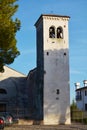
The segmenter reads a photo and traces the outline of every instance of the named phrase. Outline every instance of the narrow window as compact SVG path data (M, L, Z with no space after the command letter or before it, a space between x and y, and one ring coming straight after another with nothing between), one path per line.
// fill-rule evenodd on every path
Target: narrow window
M58 27L57 30L57 38L63 38L63 31L62 27Z
M51 38L55 38L55 27L51 26L49 29L49 37Z
M47 55L49 55L49 52L47 52Z
M87 96L87 90L85 90L85 96Z
M59 89L57 89L56 92L56 94L59 94Z
M87 104L85 104L85 111L87 111Z

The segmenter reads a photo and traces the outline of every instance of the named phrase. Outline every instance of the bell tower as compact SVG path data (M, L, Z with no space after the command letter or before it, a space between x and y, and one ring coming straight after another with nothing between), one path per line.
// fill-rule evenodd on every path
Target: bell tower
M70 124L70 97L69 78L69 46L68 27L68 22L70 17L69 16L53 15L49 14L45 14L41 15L35 24L36 28L37 48L37 78L38 82L37 84L41 93L40 94L40 98L41 98L40 102L41 102L40 110L43 114L42 115L44 124Z

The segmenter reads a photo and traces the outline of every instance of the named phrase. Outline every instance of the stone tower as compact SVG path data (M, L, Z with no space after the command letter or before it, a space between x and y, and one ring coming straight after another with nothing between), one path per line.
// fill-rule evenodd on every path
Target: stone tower
M40 112L43 119L44 124L70 124L70 97L69 78L69 58L68 33L68 22L70 17L68 16L54 15L48 14L44 14L42 15L41 15L35 24L36 28L37 48L37 83L38 87L39 95L38 101L40 102Z

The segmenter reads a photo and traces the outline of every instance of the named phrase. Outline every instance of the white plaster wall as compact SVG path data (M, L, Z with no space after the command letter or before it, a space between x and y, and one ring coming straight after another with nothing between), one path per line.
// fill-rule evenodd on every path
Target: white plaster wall
M5 73L0 73L0 81L1 81L10 77L27 77L25 75L19 72L17 72L17 71L6 66L4 66L5 71L3 72Z
M64 20L61 18L55 20L55 18L51 18L51 21L50 19L45 17L44 20L44 56L44 69L46 73L45 72L44 79L44 123L47 124L57 124L61 123L66 124L70 124L70 98L69 81L69 61L68 44L68 20L66 19ZM64 31L64 39L57 39L49 38L49 27L51 26L54 25L57 29L57 27L62 26ZM57 89L59 89L59 94L56 94ZM66 54L66 56L64 56L64 51ZM49 52L49 55L47 55L47 52ZM66 26L65 28L63 27Z
M86 90L84 86L84 103L87 104L87 94L85 97L85 91L87 91L87 88Z
M87 104L87 96L85 96L85 89L86 91L85 86L81 91L80 89L82 97L82 98L79 102L79 100L76 101L77 107L81 110L85 110L85 104Z

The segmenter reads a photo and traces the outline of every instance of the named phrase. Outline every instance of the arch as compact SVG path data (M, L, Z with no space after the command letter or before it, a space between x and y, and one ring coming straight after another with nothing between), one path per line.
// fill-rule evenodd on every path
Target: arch
M57 28L57 38L63 38L63 28L61 26Z
M55 27L53 26L52 25L49 29L49 37L51 38L55 38Z
M7 94L7 91L4 89L0 88L0 94Z

